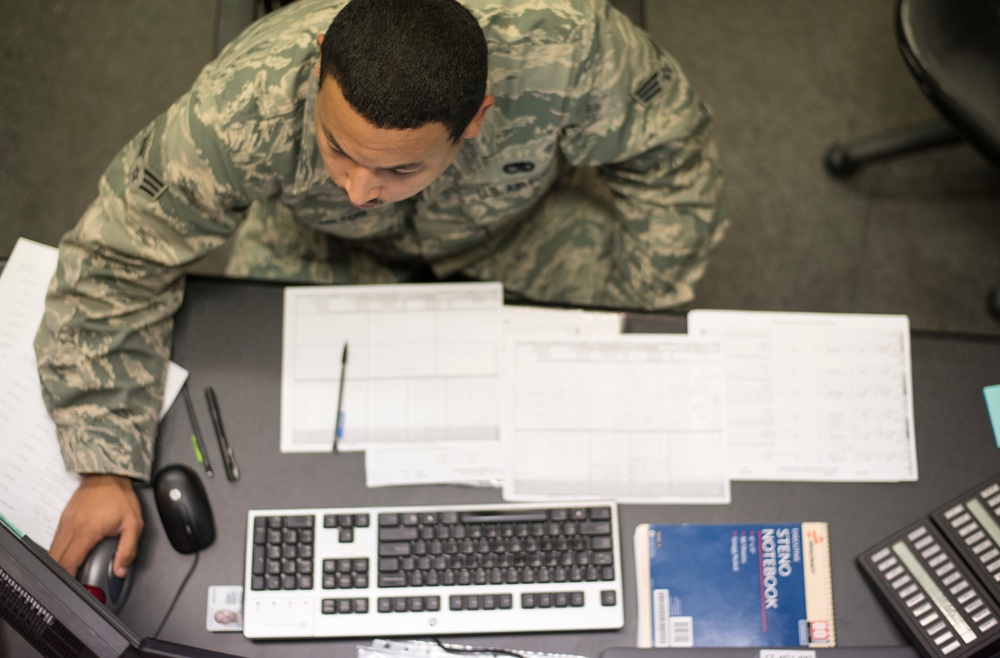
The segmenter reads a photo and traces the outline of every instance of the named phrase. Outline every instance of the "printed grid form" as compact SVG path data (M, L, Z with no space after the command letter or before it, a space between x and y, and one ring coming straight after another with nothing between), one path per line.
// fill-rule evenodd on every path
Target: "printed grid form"
M373 442L478 439L498 439L498 423L496 403L499 371L501 288L498 283L371 286L329 286L286 289L283 357L281 445L284 452L328 451L332 444L344 344L349 345L344 388L342 449L360 449Z
M717 341L695 340L685 336L634 336L606 340L576 339L515 341L507 347L512 360L504 387L511 405L504 417L503 433L508 473L503 485L507 500L540 500L570 497L612 497L620 501L715 503L730 501L724 413L724 376L721 347Z

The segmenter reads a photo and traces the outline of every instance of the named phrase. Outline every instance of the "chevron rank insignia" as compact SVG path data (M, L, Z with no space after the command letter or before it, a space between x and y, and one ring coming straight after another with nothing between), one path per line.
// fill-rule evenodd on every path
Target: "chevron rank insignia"
M140 144L139 156L129 176L130 184L136 189L144 193L152 200L156 200L165 190L167 186L162 175L147 164L147 159L149 148L149 136L147 135Z
M674 73L671 67L665 66L641 81L632 92L632 97L641 104L646 105L652 101L672 80Z

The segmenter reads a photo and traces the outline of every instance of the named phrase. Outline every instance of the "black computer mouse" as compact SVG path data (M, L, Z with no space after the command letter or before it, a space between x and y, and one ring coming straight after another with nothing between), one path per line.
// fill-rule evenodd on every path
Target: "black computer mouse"
M113 572L113 562L118 543L118 538L106 538L97 544L81 565L76 576L77 580L96 598L107 606L111 612L116 613L120 610L131 589L133 569L129 569L128 573L125 578L119 578Z
M205 489L198 475L189 467L177 464L165 467L157 473L154 479L154 495L159 514L168 538L175 549L181 553L192 553L208 547L215 540L215 528L213 516Z

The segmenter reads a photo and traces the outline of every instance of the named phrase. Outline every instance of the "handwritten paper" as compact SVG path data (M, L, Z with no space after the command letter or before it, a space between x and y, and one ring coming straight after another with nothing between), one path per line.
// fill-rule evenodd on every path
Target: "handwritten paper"
M43 316L45 293L56 268L58 251L54 248L20 238L0 276L0 305L5 321L0 339L0 449L4 457L0 462L0 512L42 547L50 547L62 509L79 484L81 476L66 471L59 449L55 426L44 407L33 347L34 336ZM187 371L171 362L168 372L162 417L186 380Z
M910 481L918 479L914 429L909 325L907 316L698 310L688 312L689 335L721 340L725 356L729 439L733 480L840 481Z

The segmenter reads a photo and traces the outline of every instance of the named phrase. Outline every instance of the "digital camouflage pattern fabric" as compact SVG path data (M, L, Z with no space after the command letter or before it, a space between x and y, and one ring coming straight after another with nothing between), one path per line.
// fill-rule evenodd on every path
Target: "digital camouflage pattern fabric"
M661 309L690 302L711 248L721 239L727 225L709 115L670 56L602 0L465 0L484 28L490 54L488 92L496 98L479 136L465 142L456 161L422 193L408 200L362 212L329 180L316 143L314 116L319 52L315 36L324 32L345 1L301 0L256 22L199 75L191 90L124 147L101 178L98 197L60 244L59 268L50 288L36 346L44 398L55 421L67 468L82 473L115 473L148 480L174 316L183 298L184 268L225 243L236 229L230 273L293 282L352 283L406 281L420 272L501 281L509 292L535 301L631 309Z

